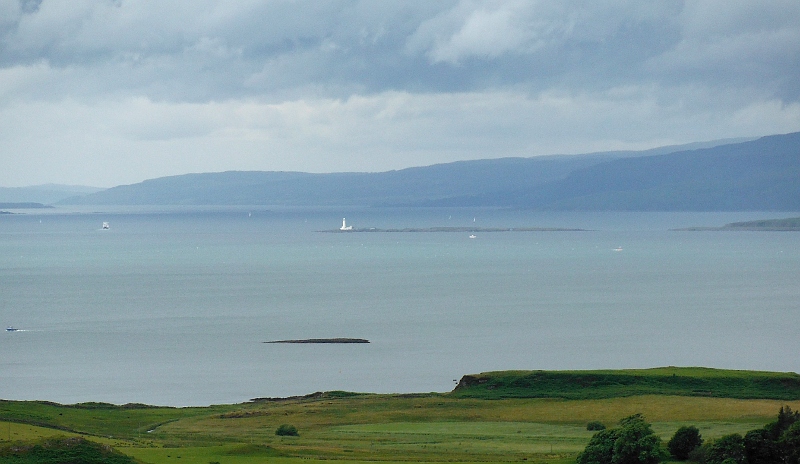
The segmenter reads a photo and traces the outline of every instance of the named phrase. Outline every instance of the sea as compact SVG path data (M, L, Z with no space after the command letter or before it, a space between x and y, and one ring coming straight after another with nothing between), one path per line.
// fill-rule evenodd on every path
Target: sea
M800 232L678 231L691 226L714 227L737 221L800 216L796 213L756 212L724 213L641 213L537 212L497 209L214 207L118 207L96 206L30 210L0 216L0 324L18 330L0 332L0 399L43 400L64 403L99 402L186 406L240 403L256 398L294 396L333 390L381 393L450 392L462 375L499 370L558 370L684 366L800 372ZM356 230L449 227L583 229L567 231L445 232L336 232L344 217ZM368 339L368 344L272 344L267 341L337 337Z

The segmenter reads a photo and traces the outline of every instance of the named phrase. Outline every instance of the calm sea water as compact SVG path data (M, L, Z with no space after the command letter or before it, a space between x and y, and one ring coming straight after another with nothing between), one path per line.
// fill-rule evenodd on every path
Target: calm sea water
M800 232L676 232L668 229L695 225L716 226L735 221L789 216L793 214L539 213L489 210L353 210L347 211L238 209L106 210L102 213L52 211L0 216L0 323L23 330L0 333L0 398L23 400L134 402L179 406L242 402L255 397L300 395L317 391L410 392L449 391L463 374L506 369L640 368L673 365L800 372L800 302ZM319 233L339 226L344 215L353 226L386 228L449 226L586 228L584 232L479 233L473 240L465 233ZM368 338L370 345L293 345L261 343L270 340L332 337ZM111 230L101 230L102 221L109 221Z

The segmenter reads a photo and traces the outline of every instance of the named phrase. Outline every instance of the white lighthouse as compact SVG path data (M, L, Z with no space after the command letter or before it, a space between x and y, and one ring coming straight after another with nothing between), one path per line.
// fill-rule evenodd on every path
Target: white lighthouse
M352 230L352 226L347 226L346 224L346 220L347 219L343 218L342 223L342 225L340 229L342 231L348 231Z

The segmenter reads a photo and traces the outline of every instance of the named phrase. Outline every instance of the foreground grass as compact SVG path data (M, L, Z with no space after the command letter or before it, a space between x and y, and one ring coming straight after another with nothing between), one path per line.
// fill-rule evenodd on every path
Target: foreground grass
M0 423L0 439L9 432L13 441L26 441L59 434L81 435L111 446L143 462L156 463L246 464L266 461L292 463L332 459L348 462L382 461L391 462L504 462L519 461L557 463L573 462L593 433L584 430L587 421L598 420L611 426L630 414L642 413L665 441L682 425L696 425L706 439L757 428L772 420L780 406L788 404L794 409L800 408L800 401L754 400L697 397L643 396L586 400L542 399L518 399L484 400L431 394L427 395L364 395L341 397L337 395L200 408L155 408L127 409L122 407L82 408L44 403L0 402L0 418L12 413L21 418L29 409L41 424ZM278 437L273 432L283 423L293 424L300 430L300 437Z

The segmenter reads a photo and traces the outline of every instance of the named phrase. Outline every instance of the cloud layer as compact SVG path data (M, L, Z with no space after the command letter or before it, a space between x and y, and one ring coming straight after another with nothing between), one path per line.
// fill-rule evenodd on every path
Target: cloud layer
M108 186L186 172L231 170L376 171L464 159L644 148L664 144L799 131L800 123L800 3L793 1L613 1L579 2L461 0L436 2L310 1L211 1L0 0L0 159L6 167L0 175L0 187L53 182Z

